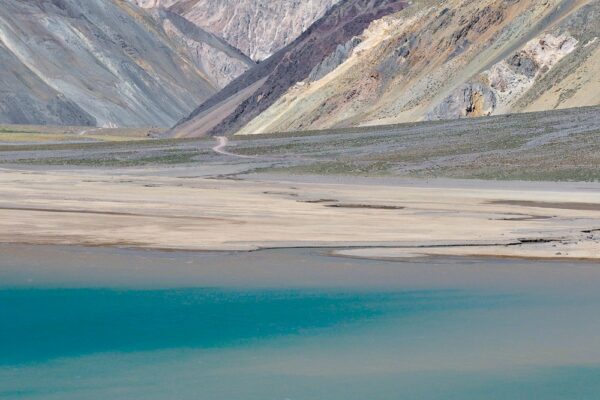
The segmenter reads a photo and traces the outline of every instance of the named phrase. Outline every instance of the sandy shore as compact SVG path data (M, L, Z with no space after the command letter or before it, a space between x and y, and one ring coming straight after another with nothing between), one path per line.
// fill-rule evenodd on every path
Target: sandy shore
M550 185L526 191L521 184L492 183L480 188L458 182L436 186L423 182L404 185L400 182L373 185L306 181L285 182L285 176L278 180L241 180L117 174L105 175L80 171L21 171L1 170L0 175L0 243L65 244L192 250L245 250L286 247L353 247L336 253L343 256L381 258L400 258L428 255L466 255L512 257L597 259L600 255L600 188L596 185Z

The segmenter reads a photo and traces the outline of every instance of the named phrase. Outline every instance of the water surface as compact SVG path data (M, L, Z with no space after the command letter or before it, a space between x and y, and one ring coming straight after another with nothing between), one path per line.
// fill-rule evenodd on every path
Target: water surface
M314 249L279 250L250 253L189 253L32 246L0 246L0 399L462 399L596 399L600 389L600 321L599 266L585 263L529 262L432 258L402 262L386 262L328 257L326 251Z

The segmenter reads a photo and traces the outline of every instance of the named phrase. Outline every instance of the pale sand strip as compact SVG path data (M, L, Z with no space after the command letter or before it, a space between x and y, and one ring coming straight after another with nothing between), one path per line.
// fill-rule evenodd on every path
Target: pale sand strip
M358 258L397 260L433 256L458 256L481 257L512 258L522 258L556 260L564 259L581 260L600 260L600 235L597 235L596 240L566 240L552 241L545 243L536 243L518 244L503 246L451 246L433 247L379 248L375 247L369 248L336 250L331 253L333 255Z
M378 249L344 251L343 255L396 258L412 254L476 255L561 258L600 258L600 207L600 191L568 188L527 191L501 189L462 187L447 188L422 186L327 184L221 180L192 178L91 175L81 172L48 172L0 171L0 243L67 244L197 250L247 250L265 247L328 247L347 246L391 247L452 245L453 247L422 249ZM556 240L545 244L510 245L522 239L535 240L541 238ZM463 247L465 245L486 244L479 247Z

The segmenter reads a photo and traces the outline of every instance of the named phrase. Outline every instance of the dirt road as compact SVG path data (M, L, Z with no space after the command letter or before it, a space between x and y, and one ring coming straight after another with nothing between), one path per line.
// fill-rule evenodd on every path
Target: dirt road
M229 152L230 151L225 150L229 143L229 139L226 137L220 136L216 137L218 143L216 146L212 148L212 150L219 154L229 156L240 158L249 159L253 159L258 158L254 156L242 155L241 155Z

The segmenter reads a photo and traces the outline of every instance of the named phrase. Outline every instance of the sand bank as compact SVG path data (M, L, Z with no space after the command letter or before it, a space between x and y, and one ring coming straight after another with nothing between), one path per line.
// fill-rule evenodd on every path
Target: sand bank
M249 250L261 248L306 247L369 247L368 250L353 249L339 253L343 255L394 258L409 255L460 255L600 259L600 191L597 186L549 185L531 190L500 183L479 188L461 184L438 186L414 182L404 185L400 182L375 185L321 182L258 180L211 179L167 176L112 175L75 171L32 172L3 170L0 174L0 243L63 244L192 250Z

